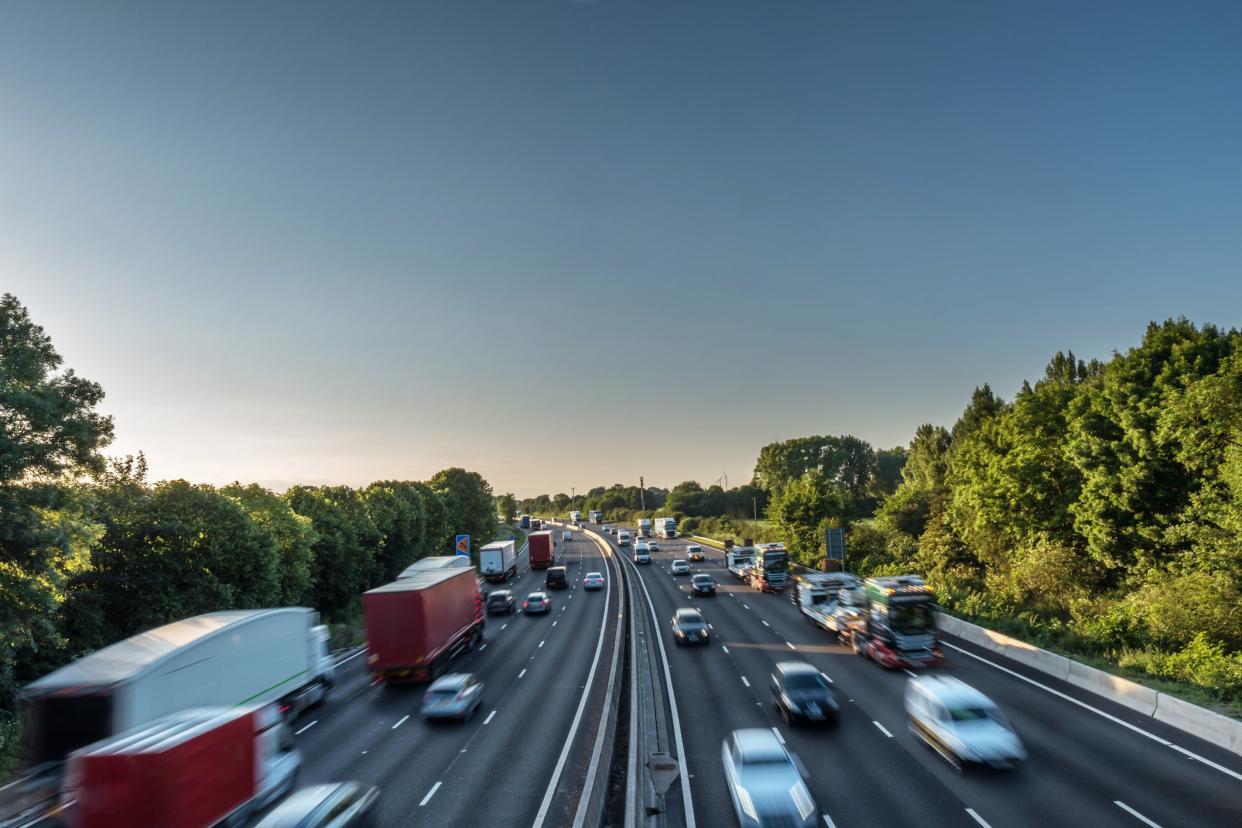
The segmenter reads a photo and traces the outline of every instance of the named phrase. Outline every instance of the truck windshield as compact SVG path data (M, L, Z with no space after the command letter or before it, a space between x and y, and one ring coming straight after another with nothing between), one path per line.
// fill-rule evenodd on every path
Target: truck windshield
M782 572L786 570L787 561L784 553L769 553L764 555L762 565L764 570L770 572Z
M929 606L925 605L916 605L903 607L892 607L889 614L890 618L890 624L896 631L906 634L924 632L934 628L934 619Z

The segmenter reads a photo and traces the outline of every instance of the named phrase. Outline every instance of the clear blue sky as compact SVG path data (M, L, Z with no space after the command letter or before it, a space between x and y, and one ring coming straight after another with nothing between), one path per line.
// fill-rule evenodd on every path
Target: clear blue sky
M479 469L501 492L580 491L599 482L747 479L761 444L807 433L852 433L880 446L906 443L919 422L951 423L979 383L1008 396L1059 348L1101 358L1135 344L1148 320L1180 315L1234 327L1242 310L1242 3L1176 3L542 2L450 0L419 3L6 3L0 24L0 288L18 294L78 371L104 384L119 429L115 452L147 451L155 475L206 481L367 481L383 477L424 477L447 464Z

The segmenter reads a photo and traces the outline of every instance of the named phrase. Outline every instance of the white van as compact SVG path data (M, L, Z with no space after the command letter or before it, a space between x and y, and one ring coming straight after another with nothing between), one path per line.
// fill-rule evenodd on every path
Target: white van
M651 564L650 549L647 543L639 540L635 545L634 550L634 564Z
M617 534L617 540L618 546L625 547L630 545L631 539L631 533L627 530L620 530Z

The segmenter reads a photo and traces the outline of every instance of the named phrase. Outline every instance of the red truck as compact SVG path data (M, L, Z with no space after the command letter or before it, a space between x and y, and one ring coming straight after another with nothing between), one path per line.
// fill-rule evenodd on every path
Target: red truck
M261 708L225 707L196 708L173 714L131 731L97 742L69 755L62 793L62 814L69 828L207 828L222 822L239 823L293 787L301 759L278 712L269 706Z
M545 569L555 564L555 545L553 533L549 530L532 533L528 537L528 550L531 569Z
M424 682L441 674L454 656L482 641L484 629L484 608L475 570L471 567L450 567L417 571L409 576L366 592L363 596L369 668L375 677L386 682Z

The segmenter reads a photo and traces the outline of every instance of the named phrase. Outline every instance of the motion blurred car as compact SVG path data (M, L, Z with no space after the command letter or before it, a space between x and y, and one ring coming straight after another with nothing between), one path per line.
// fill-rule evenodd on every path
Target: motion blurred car
M831 687L819 670L806 662L780 662L771 676L771 690L774 702L788 723L803 722L818 723L822 722L835 723L839 709L839 704Z
M471 673L455 673L442 676L433 682L424 693L421 712L422 716L428 719L453 718L465 721L471 717L481 701L483 692L484 684Z
M358 782L352 781L317 785L298 790L266 815L254 828L374 828L376 824L374 811L380 795L379 788Z
M688 560L691 561L701 562L705 560L703 549L700 545L692 544L687 546L686 550Z
M653 539L648 542L649 549L653 552L660 551L660 546L657 540Z
M781 744L773 730L756 728L736 730L721 744L725 779L739 824L745 828L759 828L763 826L789 826L793 828L809 828L818 824L818 810L804 779L805 773L800 761Z
M564 530L562 533L562 541L572 541L573 537L572 531L568 530Z
M1011 768L1025 761L1027 754L1019 738L1002 712L988 697L956 678L937 676L922 676L908 680L905 695L905 706L912 734L937 752L959 772L965 765L986 765L996 768Z
M566 589L569 585L566 566L553 566L547 570L545 578L545 589Z
M674 575L688 574L690 571L690 567L687 561L681 559L673 560L669 571Z
M486 610L488 615L505 614L512 614L515 609L515 600L511 590L503 589L505 590L496 590L489 593L486 600Z
M590 572L585 576L582 587L586 590L596 590L604 588L605 584L604 576L598 572Z
M609 525L602 526L602 531L606 534L613 534L613 527Z
M677 644L699 644L708 645L710 636L706 621L698 609L682 608L675 611L671 620L675 638Z
M707 596L716 596L716 584L714 580L710 575L704 573L700 573L693 576L691 580L691 586L693 594Z
M549 597L545 592L537 591L529 594L523 605L524 612L529 615L536 614L545 614L550 611L551 601Z

